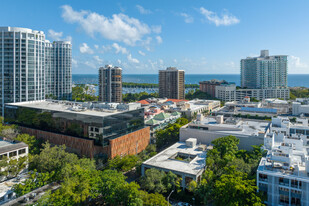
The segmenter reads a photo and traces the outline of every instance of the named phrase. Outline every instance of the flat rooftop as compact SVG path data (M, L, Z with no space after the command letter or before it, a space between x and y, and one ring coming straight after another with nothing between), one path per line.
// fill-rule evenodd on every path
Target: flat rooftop
M208 130L203 130L206 132L210 131L211 132L215 132L224 134L237 135L254 136L258 136L260 132L266 132L269 126L270 122L264 121L244 120L245 119L235 118L229 118L226 120L221 124L217 123L216 119L212 117L206 117L201 121L196 121L196 120L188 124L191 126L207 127L210 129Z
M12 151L27 147L28 147L28 145L22 142L17 142L2 140L4 139L0 138L0 154L6 153Z
M19 175L19 178L15 178L8 180L5 181L0 183L0 198L9 193L10 193L11 190L13 186L22 182L26 180L28 175L26 174L23 174Z
M143 165L147 167L147 165L158 168L184 173L193 175L197 175L205 168L206 152L207 151L199 151L198 148L198 144L197 146L192 148L188 147L187 147L185 142L178 142L151 158L142 163L144 164ZM174 159L176 158L172 158L179 153L182 154L187 154L193 157L194 157L190 162Z
M124 109L120 110L121 109L115 109L116 105L122 105L118 103L99 103L83 102L63 101L59 101L43 100L41 101L31 101L27 102L9 103L6 104L6 107L11 106L25 107L28 108L41 109L54 111L71 113L88 115L101 117L108 116L119 113L122 113L129 110ZM132 103L134 104L127 104L128 105L132 105L137 103ZM112 108L108 108L109 105Z

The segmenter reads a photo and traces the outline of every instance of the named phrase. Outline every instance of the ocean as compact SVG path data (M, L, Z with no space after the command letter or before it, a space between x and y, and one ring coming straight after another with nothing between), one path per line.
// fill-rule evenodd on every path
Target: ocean
M223 79L229 82L233 82L237 85L240 85L240 75L236 74L185 74L185 84L197 84L201 81L209 80L214 79L223 80ZM123 74L123 82L146 83L158 83L158 74ZM309 87L309 74L288 74L288 87ZM98 74L73 74L72 79L74 84L98 84Z

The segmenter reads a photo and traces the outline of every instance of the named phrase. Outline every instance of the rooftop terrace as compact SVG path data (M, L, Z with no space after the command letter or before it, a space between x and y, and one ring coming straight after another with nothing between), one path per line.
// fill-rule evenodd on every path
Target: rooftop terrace
M29 108L40 109L62 112L75 113L102 117L112 115L114 114L137 109L141 107L141 103L131 103L127 104L113 103L90 102L76 102L68 101L48 100L41 101L34 101L14 103L10 103L6 104L7 108L16 106Z
M180 172L188 174L197 175L200 171L204 169L205 165L206 155L206 151L202 151L198 149L199 147L198 145L191 148L186 146L186 142L178 142L151 158L144 162L143 165L147 166L147 165L163 169Z

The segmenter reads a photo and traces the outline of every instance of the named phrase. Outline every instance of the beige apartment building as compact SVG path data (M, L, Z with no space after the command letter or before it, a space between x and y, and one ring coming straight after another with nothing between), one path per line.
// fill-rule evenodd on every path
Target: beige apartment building
M159 96L160 98L181 99L185 99L185 90L184 77L185 73L184 70L178 70L177 68L173 67L169 67L165 70L159 70Z
M114 67L111 65L107 65L104 67L100 67L99 72L99 101L106 102L110 102L121 103L122 101L122 68L118 67Z

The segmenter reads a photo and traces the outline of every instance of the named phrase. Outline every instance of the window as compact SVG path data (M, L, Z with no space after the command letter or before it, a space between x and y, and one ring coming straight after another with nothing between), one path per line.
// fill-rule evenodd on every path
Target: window
M19 156L20 155L26 153L26 149L22 149L18 151Z
M0 155L0 160L8 156L6 155L8 154L4 154Z
M280 203L290 204L289 203L289 196L284 195L280 194Z
M259 174L259 180L263 181L267 181L267 175L263 174Z
M15 152L10 152L9 155L9 157L13 157L17 155L17 151L13 151Z

